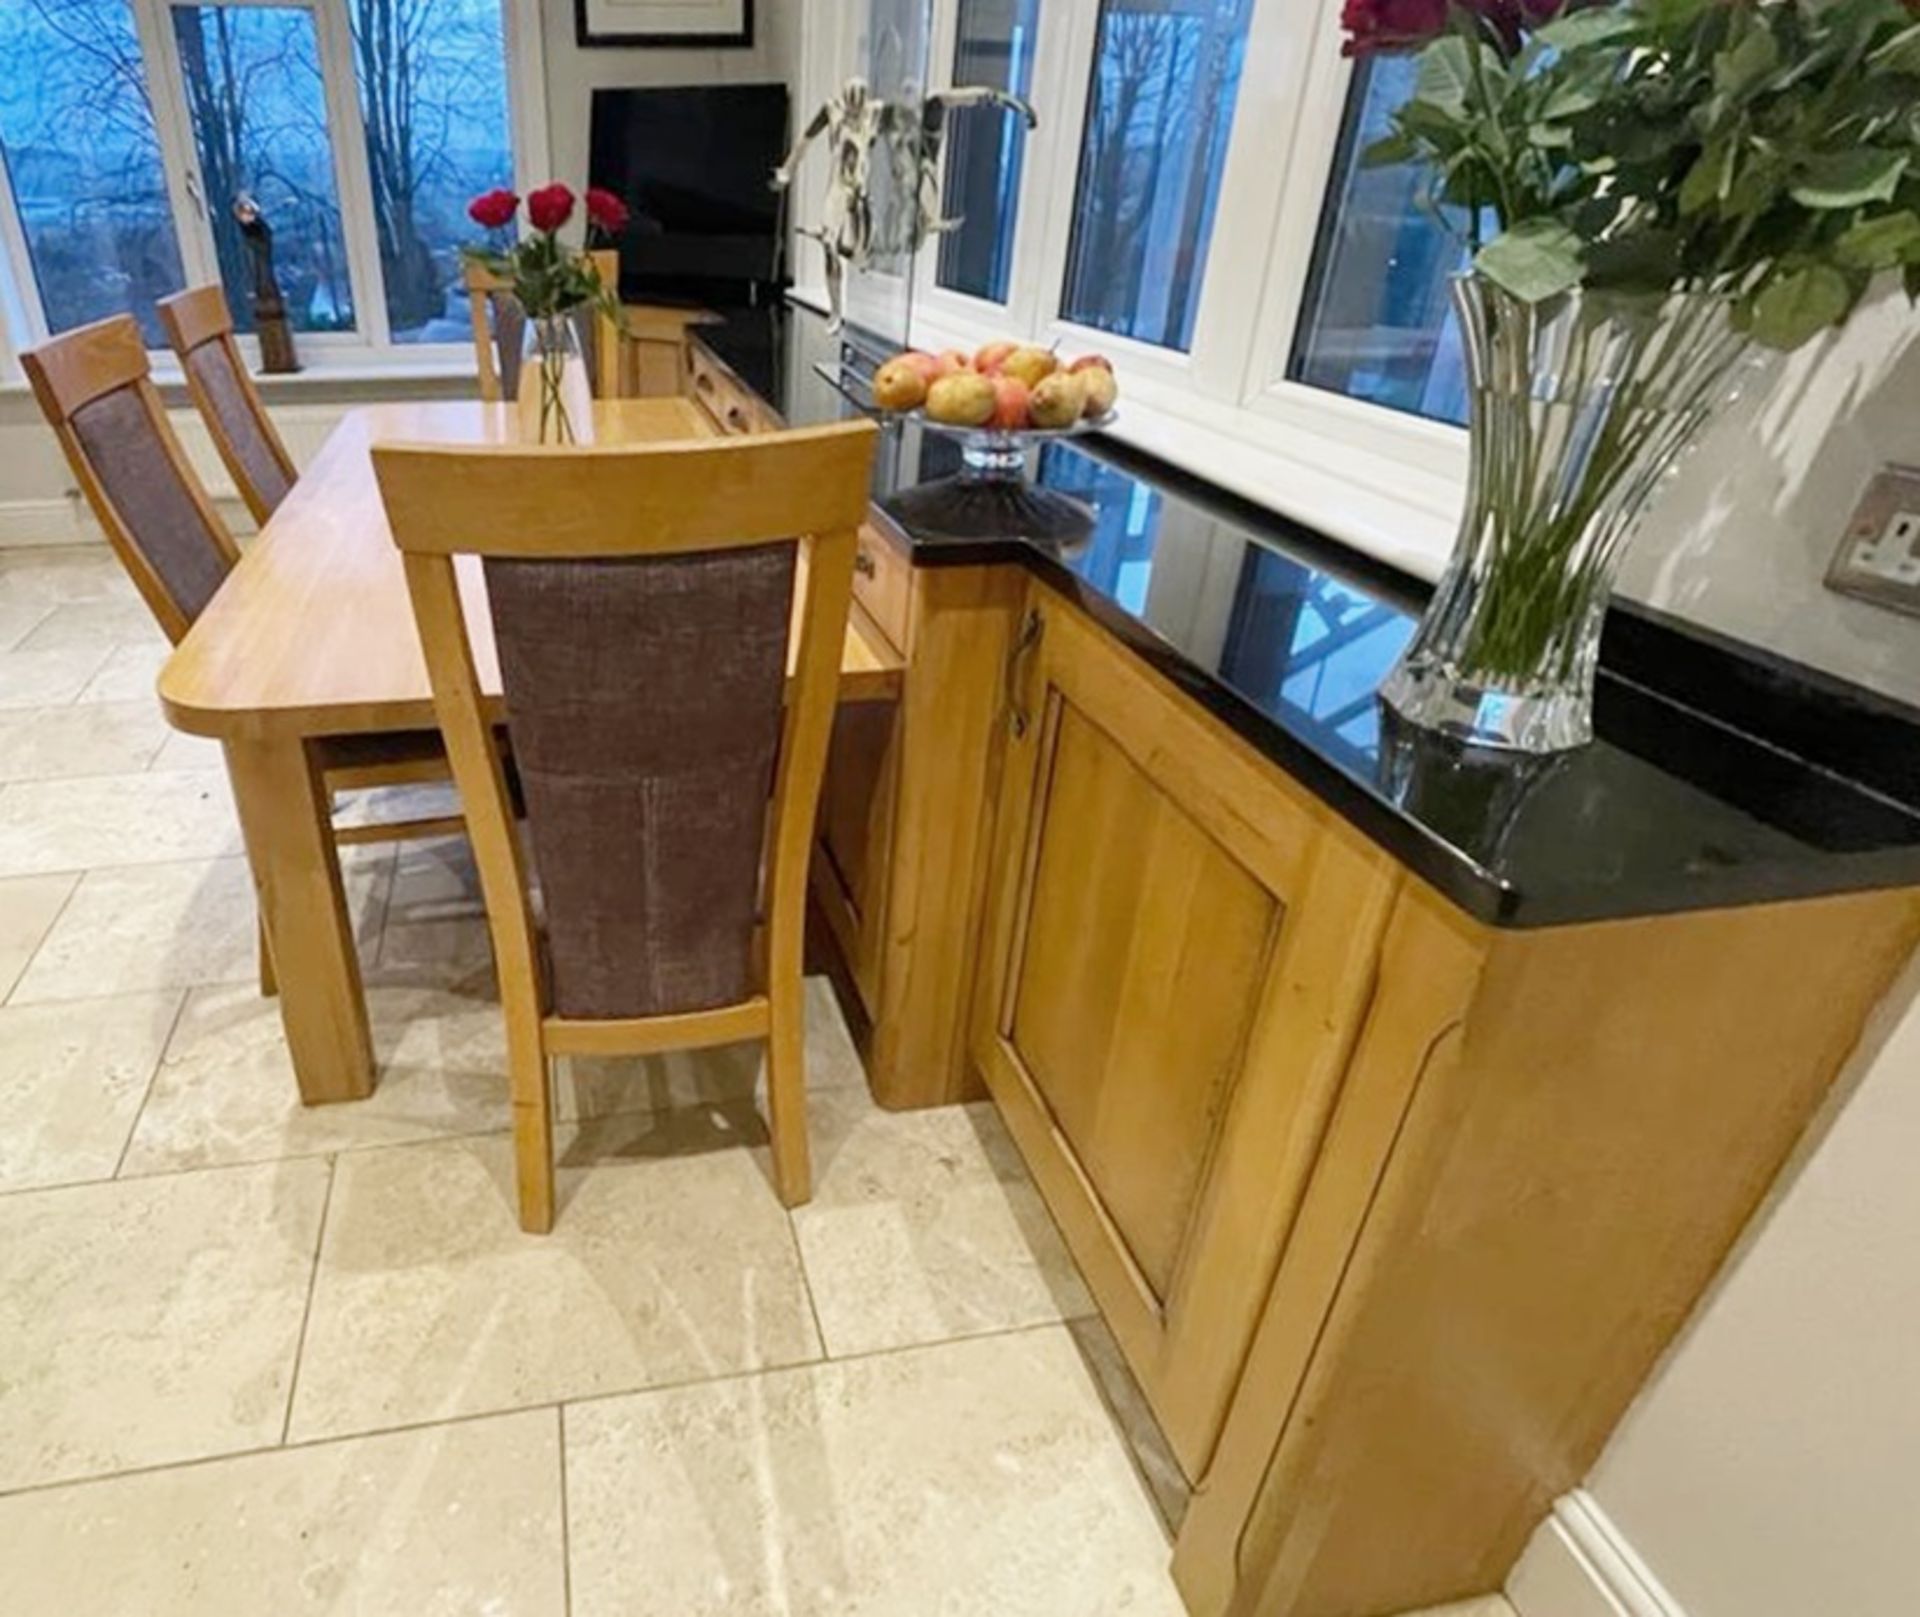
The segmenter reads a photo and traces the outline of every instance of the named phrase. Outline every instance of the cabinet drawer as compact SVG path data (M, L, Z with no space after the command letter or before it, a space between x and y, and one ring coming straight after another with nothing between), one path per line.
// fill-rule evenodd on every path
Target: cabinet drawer
M773 424L766 408L696 343L689 347L689 373L693 396L723 433L742 434L768 430Z
M909 614L912 570L910 561L893 542L872 527L862 527L855 562L853 595L898 649L905 649Z

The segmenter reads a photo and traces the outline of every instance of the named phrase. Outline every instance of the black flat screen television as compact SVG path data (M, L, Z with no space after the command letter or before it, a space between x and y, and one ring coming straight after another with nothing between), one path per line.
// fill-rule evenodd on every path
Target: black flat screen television
M781 83L660 89L601 89L593 92L589 182L621 197L632 217L620 240L622 298L628 301L689 301L721 306L758 302L781 281L780 198L768 182L787 145L789 97Z

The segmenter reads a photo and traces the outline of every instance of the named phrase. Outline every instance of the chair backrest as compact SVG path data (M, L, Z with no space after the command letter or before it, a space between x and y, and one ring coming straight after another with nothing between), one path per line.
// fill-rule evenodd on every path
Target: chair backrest
M189 391L239 492L256 523L263 526L296 482L297 470L265 408L235 340L232 315L221 287L209 284L159 301L160 320L182 365Z
M463 268L481 395L487 403L516 399L527 318L507 279L470 262ZM599 309L585 309L573 316L596 398L619 397L621 324ZM583 255L594 264L604 286L617 290L620 258L616 250L594 250Z
M476 850L509 1020L633 1021L742 1004L800 963L809 847L837 691L858 526L866 510L875 429L861 422L734 440L559 449L375 446L374 459L394 538L401 550L440 719ZM544 915L535 929L527 870L461 604L455 554L481 556L509 727Z
M124 315L76 329L21 357L34 393L111 545L170 640L179 642L239 558L238 549L182 450L152 381L143 339L135 321Z

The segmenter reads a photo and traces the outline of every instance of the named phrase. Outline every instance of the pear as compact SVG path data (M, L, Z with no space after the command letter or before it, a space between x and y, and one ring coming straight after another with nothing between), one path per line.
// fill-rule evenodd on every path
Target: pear
M1022 346L1000 361L1000 373L1020 379L1030 388L1036 387L1058 369L1058 358L1051 350L1033 346Z
M910 411L925 403L929 390L928 378L922 369L904 355L882 365L873 377L872 391L875 402L883 409L890 411Z
M972 368L984 375L992 376L1000 370L1006 360L1020 345L1011 341L996 341L980 348L973 357Z
M1095 363L1073 372L1074 377L1083 385L1086 397L1083 409L1085 417L1090 420L1102 420L1113 411L1118 397L1117 382L1110 367Z
M1048 429L1066 428L1079 420L1086 405L1086 389L1081 376L1065 372L1056 372L1045 377L1033 388L1030 403L1030 413L1035 426Z
M969 370L945 376L934 383L927 394L926 409L929 418L942 424L958 426L983 426L991 419L996 409L997 399L992 380Z

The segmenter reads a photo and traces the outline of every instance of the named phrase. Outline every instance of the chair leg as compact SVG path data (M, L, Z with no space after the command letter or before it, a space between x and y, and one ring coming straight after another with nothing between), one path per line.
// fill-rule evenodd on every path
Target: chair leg
M512 1052L512 1097L518 1201L521 1228L528 1233L546 1234L552 1230L555 1213L555 1179L548 1061L536 1041L531 1049Z
M804 1040L804 1002L799 974L794 972L787 981L778 981L770 987L770 1025L768 1039L768 1100L775 1189L782 1203L789 1208L805 1204L811 1199L810 1153L807 1127Z
M278 993L278 983L263 917L257 923L258 968L260 993L264 997L276 997Z

